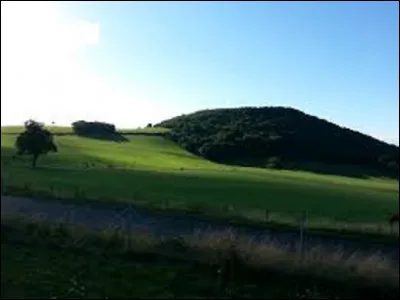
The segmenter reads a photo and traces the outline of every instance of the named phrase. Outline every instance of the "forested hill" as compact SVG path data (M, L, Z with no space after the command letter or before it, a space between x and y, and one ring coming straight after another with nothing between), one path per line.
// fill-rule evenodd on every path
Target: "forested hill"
M361 176L366 175L388 176L398 178L399 164L399 148L358 132L345 128L295 109L282 107L265 107L257 108L248 107L244 108L204 110L163 121L158 126L166 127L171 129L169 136L176 142L189 151L216 162L232 164L295 169L303 169L328 173L345 173L349 175Z

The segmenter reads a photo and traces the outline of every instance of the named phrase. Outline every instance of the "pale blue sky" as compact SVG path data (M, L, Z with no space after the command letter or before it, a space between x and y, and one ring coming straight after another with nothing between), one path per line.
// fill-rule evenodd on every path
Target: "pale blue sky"
M399 116L399 4L395 2L371 2L86 2L55 3L57 14L57 24L70 24L76 21L82 21L71 39L78 45L84 44L84 48L75 49L72 56L61 55L48 62L48 69L36 66L35 70L45 69L48 75L35 85L53 86L54 92L37 92L39 96L45 93L52 102L44 113L31 105L30 116L49 122L53 120L60 124L68 123L77 119L96 119L112 122L121 127L134 127L157 122L174 115L209 108L247 106L291 106L341 125L366 133L398 145ZM15 96L3 105L3 100L7 95L2 93L2 125L3 121L3 106L12 110L12 105L25 105ZM28 115L15 112L6 117L8 123L19 122ZM68 35L70 28L66 30L51 34L59 36ZM2 40L2 66L5 58ZM62 42L53 42L60 50ZM47 61L49 55L43 55L43 61ZM49 22L56 22L48 16ZM43 48L50 49L46 43ZM54 41L47 37L45 41Z

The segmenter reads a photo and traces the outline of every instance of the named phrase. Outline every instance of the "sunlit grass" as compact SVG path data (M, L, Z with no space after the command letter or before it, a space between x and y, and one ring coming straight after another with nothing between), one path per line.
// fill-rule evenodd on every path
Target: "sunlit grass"
M111 202L121 199L155 203L168 202L170 206L228 208L262 222L265 217L265 210L270 210L273 221L281 221L295 224L303 211L307 211L310 224L319 224L323 227L335 227L335 222L340 221L348 227L378 227L386 224L390 215L398 209L398 181L378 178L360 179L292 171L234 167L214 163L187 152L171 141L158 136L126 135L128 142L115 142L79 137L72 135L54 137L59 149L58 153L40 157L37 170L32 170L27 159L12 161L11 156L15 151L13 147L16 135L2 134L1 138L3 173L7 185L18 187L29 185L32 190L47 190L51 187L61 194L72 193L79 187L88 198L108 198Z

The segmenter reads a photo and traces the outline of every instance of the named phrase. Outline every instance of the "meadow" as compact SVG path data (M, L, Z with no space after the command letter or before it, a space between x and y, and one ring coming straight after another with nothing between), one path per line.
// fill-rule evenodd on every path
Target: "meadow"
M346 228L357 231L369 230L383 232L388 232L387 223L389 216L398 210L399 192L398 181L384 178L375 178L361 179L303 172L226 166L208 161L187 152L171 141L159 136L165 129L150 128L139 130L122 130L127 142L115 142L75 136L68 127L48 127L56 134L55 139L60 152L40 157L37 170L31 169L28 158L12 161L11 157L15 152L13 146L17 133L22 131L22 127L3 127L1 138L1 156L3 167L3 177L6 188L28 188L33 192L38 192L51 190L58 195L73 195L78 189L84 202L84 197L110 203L124 202L139 203L193 211L209 210L244 216L248 219L265 222L267 212L269 221L284 224L295 224L304 211L307 212L309 226L317 228Z

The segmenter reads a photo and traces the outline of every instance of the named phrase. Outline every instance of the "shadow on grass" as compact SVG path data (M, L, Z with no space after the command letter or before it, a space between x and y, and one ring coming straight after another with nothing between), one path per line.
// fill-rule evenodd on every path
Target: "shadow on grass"
M99 140L117 142L125 142L129 141L125 136L117 132L113 133L109 133L95 134L82 134L80 133L75 135L87 138L95 139Z
M325 175L335 175L356 178L363 179L367 179L373 177L384 177L394 179L399 179L398 173L385 171L381 171L372 169L368 169L361 166L349 165L331 165L315 163L304 163L294 167L290 168L292 170L303 171L315 173Z
M268 167L272 169L282 170L301 171L324 175L332 175L348 177L362 179L367 179L373 177L384 177L392 179L399 179L399 175L397 172L393 172L381 170L374 169L358 165L331 164L315 162L287 162L278 167ZM265 160L261 159L245 159L241 161L227 162L227 164L234 166L240 166L262 168L268 168Z

